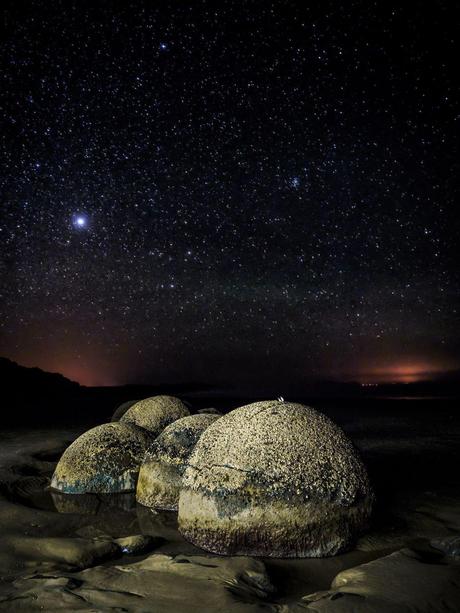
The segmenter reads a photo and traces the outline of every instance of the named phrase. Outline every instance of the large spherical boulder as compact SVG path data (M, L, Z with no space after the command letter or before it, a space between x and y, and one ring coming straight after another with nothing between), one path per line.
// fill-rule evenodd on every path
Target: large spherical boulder
M179 398L161 395L144 399L136 403L128 409L120 419L120 423L129 423L149 431L155 437L159 435L166 426L176 420L189 415L189 411L185 405Z
M57 465L52 479L51 486L59 491L70 494L93 493L112 493L135 490L138 472L146 450L152 439L145 431L129 424L115 422L100 425L84 433L67 448Z
M115 422L119 421L129 408L138 402L138 400L131 400L125 402L118 406L116 410L114 412L111 418L111 422Z
M166 427L150 448L144 457L144 461L140 469L136 493L137 502L151 508L166 510L177 510L179 496L183 473L186 466L186 462L196 443L202 434L219 416L211 414L199 414L181 418Z
M269 401L254 403L237 409L217 420L202 434L189 459L183 479L179 502L179 529L188 540L204 549L221 554L285 557L319 557L333 555L350 546L370 515L373 496L366 471L354 447L339 427L323 414L300 404Z

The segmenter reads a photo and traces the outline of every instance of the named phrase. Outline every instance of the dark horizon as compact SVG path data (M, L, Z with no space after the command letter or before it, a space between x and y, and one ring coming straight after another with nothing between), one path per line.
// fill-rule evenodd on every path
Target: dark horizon
M252 396L288 393L292 396L315 393L327 396L329 391L334 395L340 394L341 389L345 393L359 388L370 393L394 389L402 390L406 388L411 391L426 390L430 393L437 393L442 392L443 387L448 386L456 395L458 385L460 381L460 370L453 370L440 373L426 372L409 372L405 374L399 373L397 378L388 376L375 379L369 377L361 379L345 378L306 378L302 381L245 381L244 383L236 381L222 381L211 383L204 380L166 380L160 381L153 376L148 379L121 383L109 386L91 385L87 386L80 382L66 377L63 373L56 371L46 371L37 366L26 366L10 360L4 356L0 356L0 374L14 375L10 385L13 393L18 383L26 376L26 372L36 371L39 376L45 377L49 375L64 378L60 383L68 382L88 389L104 387L115 388L146 388L171 390L177 393L182 389L186 393L195 392L227 394L231 396L235 394ZM50 393L55 383L48 382Z
M404 6L360 1L342 6L334 2L253 2L242 11L236 2L206 0L194 9L184 3L103 2L25 3L8 0L1 5L6 29L0 41L3 86L0 90L0 107L4 122L0 183L5 207L0 227L0 353L22 364L59 372L86 385L113 385L146 381L225 381L243 385L300 385L305 379L414 382L460 369L458 236L459 138L458 7L442 2Z

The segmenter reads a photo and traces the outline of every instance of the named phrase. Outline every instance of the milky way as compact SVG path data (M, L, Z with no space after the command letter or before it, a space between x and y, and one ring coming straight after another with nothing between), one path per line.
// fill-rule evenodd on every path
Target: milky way
M1 45L0 105L2 120L0 183L2 195L0 353L24 364L60 371L85 383L198 380L213 383L279 383L280 389L309 377L356 376L368 370L420 362L435 370L459 367L459 277L457 264L459 172L458 10L449 2L418 3L418 8L387 2L174 2L25 2L2 2L5 25Z

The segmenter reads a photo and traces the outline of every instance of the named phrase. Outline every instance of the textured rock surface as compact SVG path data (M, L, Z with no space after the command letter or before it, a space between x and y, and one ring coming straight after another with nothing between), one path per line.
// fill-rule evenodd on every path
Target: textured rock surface
M84 568L118 556L121 551L118 544L109 540L102 540L79 538L27 537L17 536L2 538L2 556L8 554L20 560L27 559L25 565L37 569L46 569L58 566L70 570Z
M115 422L100 425L84 433L71 444L66 450L58 463L51 482L52 487L68 494L91 493L113 493L133 490L136 484L139 468L148 445L152 440L145 431L124 423Z
M158 436L166 426L176 420L189 415L189 411L183 402L178 398L170 396L154 396L140 401L136 403L128 409L120 419L121 423L129 423L145 429L152 433L154 437Z
M281 557L316 557L333 555L350 546L370 515L373 498L366 471L352 444L339 427L321 413L299 404L270 401L253 403L235 410L216 421L202 435L189 459L179 500L179 528L184 536L198 546L217 553L259 555Z
M286 613L299 613L304 610L331 613L440 613L457 611L460 600L460 570L458 565L445 565L433 564L421 558L413 551L405 549L365 564L348 569L338 574L333 581L330 590L314 593L304 597L301 603L285 608Z
M143 505L159 509L170 510L177 510L180 489L187 459L194 448L201 435L220 416L212 414L199 414L184 417L167 426L153 444L146 454L139 473L136 495L137 501Z
M111 422L116 422L120 420L122 416L126 413L126 411L139 401L137 400L131 400L123 403L119 406L118 407L114 412L111 419Z
M196 613L224 611L247 613L259 611L279 611L278 607L266 602L275 590L268 577L263 563L249 558L238 558L230 559L201 556L174 556L153 554L142 561L122 566L98 566L76 573L58 576L52 573L23 577L8 586L8 591L4 598L0 598L0 611L124 611L136 613L166 612Z
M460 558L460 536L452 536L454 537L436 538L431 540L430 543L433 548L438 550L448 556L456 558Z

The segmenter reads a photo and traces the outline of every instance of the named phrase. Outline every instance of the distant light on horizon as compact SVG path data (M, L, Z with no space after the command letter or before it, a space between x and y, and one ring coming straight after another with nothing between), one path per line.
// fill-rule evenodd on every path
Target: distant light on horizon
M445 365L419 362L421 363L403 363L392 365L377 367L361 373L356 377L362 386L367 386L389 383L413 383L436 379L437 376L448 371L449 367Z

